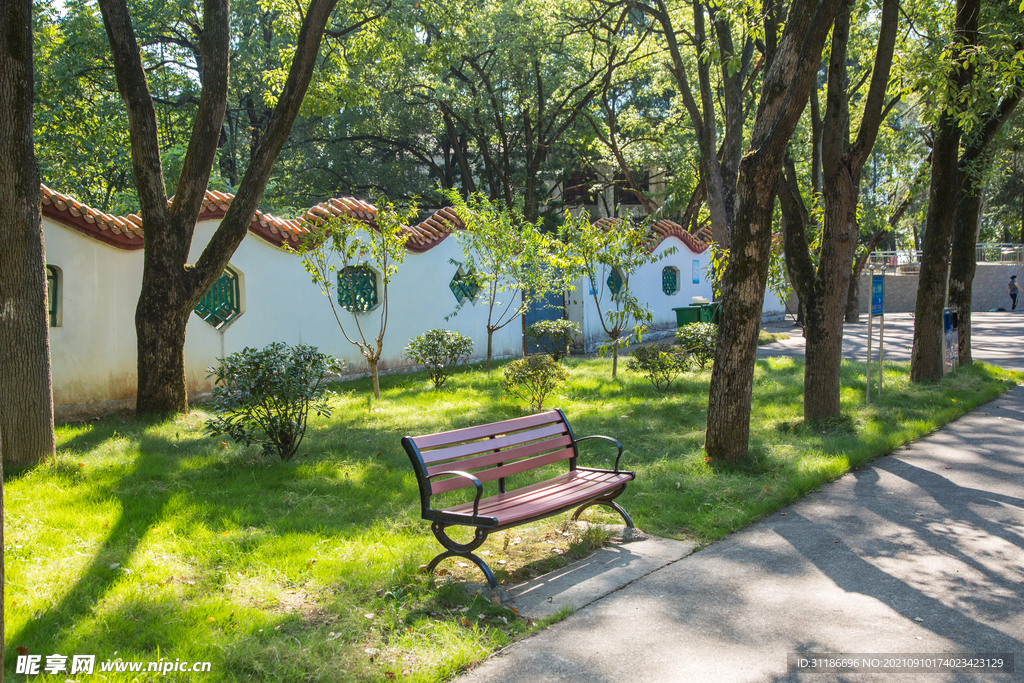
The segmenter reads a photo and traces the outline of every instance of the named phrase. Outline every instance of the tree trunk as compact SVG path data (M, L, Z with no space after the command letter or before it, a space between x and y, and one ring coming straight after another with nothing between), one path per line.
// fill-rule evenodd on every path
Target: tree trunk
M949 305L958 307L958 347L960 364L969 365L973 362L971 344L971 311L972 285L976 270L977 225L981 204L981 193L974 176L967 175L963 179L953 224L953 241L949 280Z
M773 167L756 166L749 154L741 163L737 188L737 208L729 260L724 280L722 313L710 386L705 449L712 458L738 462L747 456L753 375L768 270L774 187L778 176Z
M814 293L804 304L806 344L804 386L804 419L809 422L840 416L840 377L843 331L846 303L853 258L856 247L856 214L857 197L855 179L851 177L845 165L841 163L825 174L823 197L826 205L824 217L824 231L817 275L813 287Z
M487 347L485 363L485 371L489 373L492 357L492 340L494 329L488 326L487 331Z
M958 52L954 56L955 80L942 103L947 109L940 115L932 150L932 170L918 290L915 308L915 326L911 362L911 381L939 381L943 372L943 337L942 310L946 294L952 230L960 183L958 157L961 133L953 110L958 94L968 86L973 76L973 67L968 66L965 48L977 44L978 20L981 0L957 0L954 38Z
M53 455L55 451L50 363L46 272L39 197L40 182L33 144L33 43L31 29L31 3L26 0L11 0L0 5L0 215L0 357L0 452L9 469L27 467Z
M963 178L954 220L949 285L949 304L959 308L958 348L960 364L972 364L971 335L971 308L974 278L976 270L976 251L983 194L982 178L986 167L991 161L991 157L986 155L987 148L1004 124L1010 117L1021 99L1024 84L1018 83L1000 102L967 146L958 163L958 167Z
M960 134L954 115L943 112L939 122L932 152L932 170L929 202L924 233L919 283L915 308L914 335L911 363L911 380L916 382L940 380L943 373L943 334L942 311L945 301L953 221L959 189L957 161ZM958 6L965 0L958 0Z
M842 0L794 0L785 29L766 72L751 135L751 148L741 161L738 175L736 208L728 266L723 281L723 311L711 380L705 448L711 458L732 461L744 460L748 452L753 373L770 256L774 195L786 147L809 97L824 43ZM775 21L775 16L766 16L766 24Z
M187 412L188 408L184 362L184 348L186 327L192 307L186 305L183 309L180 295L162 287L162 282L150 277L148 282L145 278L136 311L138 389L136 407L137 414L166 414L176 412Z
M368 361L370 367L374 397L377 401L380 399L379 375L378 368L378 360L374 359Z
M804 332L806 340L804 384L804 420L811 423L840 415L840 372L845 301L856 244L857 178L848 166L849 124L846 66L851 10L850 2L844 2L837 14L832 32L825 114L821 144L822 184L822 200L824 205L823 230L818 266L811 287L804 287L809 296L801 298L804 308Z
M883 107L895 43L898 19L898 0L885 0L869 91L855 143L849 144L849 96L846 66L852 6L848 2L837 14L833 28L828 80L828 91L822 141L823 203L825 208L822 242L812 295L805 303L805 332L806 340L804 395L804 417L808 422L837 417L842 413L840 400L843 327L858 236L857 211L860 173L871 151L884 115Z
M612 346L612 379L615 380L617 373L617 369L618 353L619 343L617 339Z

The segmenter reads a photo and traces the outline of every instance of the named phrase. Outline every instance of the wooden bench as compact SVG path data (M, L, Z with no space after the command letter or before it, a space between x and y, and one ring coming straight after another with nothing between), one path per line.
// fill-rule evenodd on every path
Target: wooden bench
M422 436L406 436L401 440L415 471L420 493L423 519L430 521L432 531L445 550L431 561L426 570L432 572L440 561L455 556L471 560L484 572L492 588L497 586L493 573L482 559L473 554L490 533L544 518L575 508L574 521L588 507L598 504L609 506L622 516L629 528L634 527L631 518L615 501L635 473L618 470L623 447L617 440L604 436L575 437L562 411L554 411L484 425ZM606 440L618 448L613 470L577 467L577 443L591 439ZM506 491L506 477L531 471L566 460L568 471L551 478ZM473 501L437 509L430 504L432 496L474 486L476 493ZM446 528L455 525L475 527L475 537L467 543L457 543L447 535ZM497 493L484 498L484 483L497 480Z

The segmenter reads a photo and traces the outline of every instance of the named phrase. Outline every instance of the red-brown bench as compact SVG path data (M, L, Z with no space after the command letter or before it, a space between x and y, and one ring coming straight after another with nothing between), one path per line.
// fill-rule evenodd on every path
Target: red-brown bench
M422 436L406 436L401 441L414 467L420 492L423 518L431 523L432 531L445 550L431 561L427 568L431 573L440 561L453 556L463 557L475 563L485 574L492 588L498 584L485 561L473 554L490 533L544 518L575 508L574 521L588 507L598 504L609 506L622 516L628 527L634 527L630 516L614 501L636 475L632 472L618 470L623 447L617 440L604 436L575 437L562 411L553 411L484 425ZM577 443L591 439L607 440L618 448L613 470L577 467ZM529 472L567 460L567 471L544 480L506 491L506 478ZM475 486L476 494L474 500L440 508L432 507L431 496ZM474 538L467 543L457 543L447 535L446 528L455 525L475 527ZM498 491L484 498L484 483L496 481Z

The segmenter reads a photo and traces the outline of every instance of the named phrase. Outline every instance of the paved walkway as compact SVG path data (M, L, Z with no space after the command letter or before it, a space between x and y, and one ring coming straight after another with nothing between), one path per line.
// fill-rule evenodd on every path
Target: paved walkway
M976 359L1011 369L1024 371L1024 313L999 312L995 313L984 312L972 314L972 353ZM909 361L911 356L914 320L911 313L893 313L885 316L884 347L885 360ZM790 334L790 339L759 347L758 357L803 355L804 341L801 328L795 326L788 317L784 322L767 324L762 327L768 331ZM867 316L863 315L861 323L844 325L844 359L864 361L866 357L867 341ZM876 362L879 337L879 318L873 322L872 339L872 363Z
M1024 446L1024 387L1019 387L920 441L845 476L787 508L696 553L677 560L665 560L642 577L594 601L561 622L502 651L461 678L462 683L573 681L722 681L809 681L815 683L862 681L1024 681ZM795 673L787 667L796 654L824 653L913 655L919 653L1013 653L1016 673ZM975 318L977 356L1024 370L1024 316L981 314ZM856 353L856 334L851 335L850 353ZM893 339L899 339L899 325L892 323Z

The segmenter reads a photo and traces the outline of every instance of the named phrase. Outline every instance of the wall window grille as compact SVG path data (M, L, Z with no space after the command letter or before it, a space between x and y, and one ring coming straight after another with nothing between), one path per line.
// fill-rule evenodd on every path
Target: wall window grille
M239 274L231 268L227 268L196 307L194 311L198 316L218 330L224 328L241 314L241 302L240 279Z
M670 266L663 268L662 277L663 292L670 296L676 294L679 290L679 272L677 268Z
M52 266L46 266L47 297L49 322L50 327L60 327L59 307L60 303L60 277L58 269Z
M344 267L338 274L338 302L344 308L353 312L363 312L372 310L378 303L378 284L377 273L370 267L366 265Z
M607 285L612 294L617 296L622 290L624 283L624 279L618 268L613 268L607 279Z
M461 266L456 273L450 282L449 287L459 304L474 300L479 292L480 287L472 273L466 273Z

